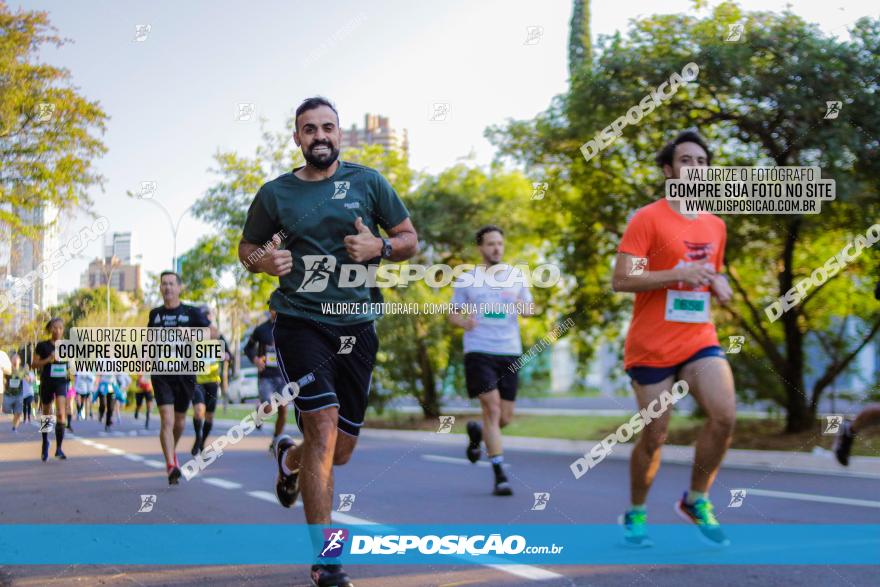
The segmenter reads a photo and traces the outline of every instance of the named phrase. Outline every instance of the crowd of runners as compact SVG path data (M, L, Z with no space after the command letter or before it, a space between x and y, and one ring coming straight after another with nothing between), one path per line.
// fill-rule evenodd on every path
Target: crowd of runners
M290 508L301 498L308 525L331 524L334 468L351 460L364 420L379 344L373 313L330 315L322 313L322 304L339 302L366 309L383 300L377 287L342 287L334 262L370 265L408 260L419 251L419 239L407 208L387 179L374 169L339 159L341 132L336 108L323 97L306 99L296 111L294 139L307 163L262 185L250 205L239 246L239 257L246 270L278 277L278 287L269 298L270 317L252 330L243 351L257 369L260 402L268 402L290 382L303 382L293 403L293 420L303 436L299 442L286 434L287 405L279 405L269 449L276 469L275 493L281 506ZM737 400L733 375L711 319L712 304L727 304L734 295L724 275L725 221L711 214L685 215L676 203L662 198L635 211L620 240L610 291L634 293L633 313L625 341L623 367L630 378L638 409L647 409L682 379L706 418L697 439L690 482L679 496L669 496L671 507L707 541L720 547L730 542L715 516L709 494L733 435ZM62 441L73 412L83 419L97 411L109 431L130 383L136 388L136 419L144 402L145 427L149 427L152 402L158 406L160 442L170 484L178 484L182 473L176 451L191 407L194 437L191 455L199 455L212 429L215 407L225 385L230 356L198 375L140 374L133 383L124 375L70 374L54 356L54 344L65 332L61 319L47 323L48 338L37 345L29 367L16 354L6 368L4 409L14 414L13 428L30 419L34 394L41 414L55 416L55 456L63 460ZM482 418L467 423L466 457L474 464L485 455L492 465L492 494L510 497L515 490L505 474L502 431L513 419L518 383L518 359L522 353L520 318L536 313L529 288L504 261L505 237L502 226L475 227L474 243L481 259L467 280L461 276L450 294L454 304L510 308L513 303L520 311L453 312L447 319L462 331L467 396L480 402ZM634 445L630 459L629 504L619 517L625 544L639 548L652 546L647 520L646 499L659 469L671 411L666 410L646 426ZM213 338L221 338L209 311L181 302L183 279L169 270L159 279L163 305L151 310L147 326L159 328L208 327ZM679 179L685 166L710 166L713 152L696 131L681 132L660 149L655 162L666 179ZM880 407L871 407L843 425L834 452L844 466L859 432L880 422ZM317 587L352 585L341 565L323 560L311 566L311 580ZM491 269L506 286L490 286L480 277ZM43 431L42 458L46 461L51 441Z

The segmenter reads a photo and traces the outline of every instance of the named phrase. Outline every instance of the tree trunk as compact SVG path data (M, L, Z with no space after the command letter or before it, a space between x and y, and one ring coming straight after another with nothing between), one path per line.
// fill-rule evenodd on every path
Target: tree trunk
M422 409L425 418L437 419L440 415L440 411L439 400L436 385L436 380L434 372L427 349L423 341L420 338L417 343L417 350L420 375L423 389Z
M810 415L809 400L804 391L803 346L803 334L799 328L798 319L801 310L795 306L782 315L786 353L786 368L783 374L783 380L786 397L787 420L786 425L786 433L795 433L807 430L814 424ZM802 221L800 217L795 217L788 222L788 231L783 252L783 269L779 276L780 295L783 295L793 287L793 255Z

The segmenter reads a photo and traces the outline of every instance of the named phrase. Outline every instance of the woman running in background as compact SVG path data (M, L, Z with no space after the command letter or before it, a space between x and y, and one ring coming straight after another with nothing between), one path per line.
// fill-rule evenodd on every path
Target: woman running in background
M62 338L64 330L64 323L62 319L57 317L51 319L46 326L46 330L51 337L37 344L33 361L31 367L40 371L40 393L41 411L44 417L51 417L53 402L56 409L56 419L54 429L56 441L56 447L55 456L60 459L66 459L62 447L67 416L67 402L66 397L69 381L69 375L66 363L56 361L55 352L55 343ZM41 421L42 441L41 458L44 462L48 460L49 444L47 423Z
M5 381L5 393L3 399L3 411L8 414L12 413L13 417L12 431L16 432L22 417L23 407L23 392L24 380L28 373L26 368L21 365L21 358L17 353L13 353L10 360L11 368L10 373L4 375Z
M86 419L86 408L91 413L90 399L95 378L93 374L86 372L77 372L75 376L74 388L76 393L77 413L77 418L79 421Z
M145 429L149 429L150 416L153 400L153 388L149 373L145 373L140 375L137 381L136 402L134 418L138 420L139 411L141 407L142 403L146 402L145 411Z

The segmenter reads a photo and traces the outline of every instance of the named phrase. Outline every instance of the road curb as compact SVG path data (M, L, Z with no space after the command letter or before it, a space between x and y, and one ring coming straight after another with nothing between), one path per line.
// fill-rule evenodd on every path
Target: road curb
M829 453L821 455L806 452L729 449L726 454L723 466L727 468L763 471L772 471L860 478L880 479L880 457L852 457L848 468L841 467ZM504 436L504 446L506 450L568 455L574 459L589 452L599 441L557 439L514 436ZM426 432L428 431L364 428L361 432L361 437L404 441L408 443L415 441L454 446L466 446L466 434ZM692 465L694 450L693 446L664 445L662 458L664 463ZM633 444L618 444L606 458L617 461L628 461ZM216 419L214 425L229 427L239 422L227 419Z

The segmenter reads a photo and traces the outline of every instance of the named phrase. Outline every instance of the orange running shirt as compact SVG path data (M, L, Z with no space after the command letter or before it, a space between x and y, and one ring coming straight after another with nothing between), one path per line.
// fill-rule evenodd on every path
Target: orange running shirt
M715 325L708 319L703 322L678 321L685 315L690 319L702 313L693 310L711 307L709 287L692 288L683 282L672 287L636 293L633 316L625 342L624 369L636 366L667 367L681 363L702 348L719 345ZM722 269L726 235L726 227L723 220L712 214L699 214L693 219L686 218L673 210L664 198L639 209L629 222L618 248L618 252L647 259L646 271L660 271L697 263L713 265L718 273Z

